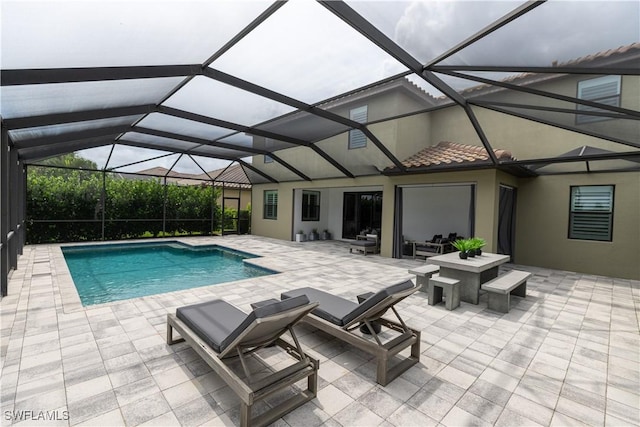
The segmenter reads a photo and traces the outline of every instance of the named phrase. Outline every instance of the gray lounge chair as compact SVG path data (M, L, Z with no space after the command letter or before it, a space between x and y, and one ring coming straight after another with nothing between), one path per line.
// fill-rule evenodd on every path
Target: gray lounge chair
M233 305L220 299L178 308L175 314L167 314L167 344L173 344L184 340L198 353L241 399L240 421L242 426L257 425L267 425L317 396L317 371L320 363L304 353L292 327L315 308L319 305L310 303L306 296L284 301L273 300L264 304L256 304L256 308L248 315ZM254 381L246 363L246 356L273 342L294 358L296 362L265 377L261 377ZM278 405L255 417L251 414L253 405L288 387L307 377L307 390L292 389L298 392ZM229 359L238 357L247 378L241 378L227 363ZM280 337L288 331L296 344L294 346ZM180 339L173 339L174 328L181 335Z
M418 290L420 286L415 286L408 280L383 289L375 293L369 293L358 296L359 304L341 297L316 289L307 287L285 292L280 295L283 300L304 295L311 301L320 303L303 321L374 356L377 363L377 372L376 381L384 386L418 362L420 355L420 331L409 328L401 318L394 305ZM383 343L378 334L381 325L396 332L395 337ZM396 315L398 322L381 317L390 309ZM363 324L373 339L368 338L356 331ZM406 357L398 354L408 347L411 347L410 355Z

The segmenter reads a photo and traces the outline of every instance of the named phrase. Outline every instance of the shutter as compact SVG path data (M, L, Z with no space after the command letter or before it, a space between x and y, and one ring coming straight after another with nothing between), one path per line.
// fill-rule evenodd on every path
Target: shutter
M360 148L365 147L367 139L365 134L359 130L351 130L349 133L349 149ZM365 104L365 106L360 107L350 110L350 119L359 123L366 123L368 118L368 108Z
M583 81L578 83L578 99L588 100L611 106L620 106L620 89L621 81L620 76L606 76ZM608 118L599 116L577 115L577 123L585 123L604 120ZM589 106L580 105L576 106L579 111L607 111Z
M611 241L612 218L613 204L613 186L586 186L582 187L573 187L572 192L570 226L570 238L590 240Z
M277 207L278 195L277 191L265 191L264 198L264 218L277 218Z

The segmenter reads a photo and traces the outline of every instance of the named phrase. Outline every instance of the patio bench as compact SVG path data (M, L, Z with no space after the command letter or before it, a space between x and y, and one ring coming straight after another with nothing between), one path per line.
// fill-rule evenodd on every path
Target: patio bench
M505 313L509 313L510 303L510 298L511 294L522 297L526 297L526 280L533 275L529 272L517 270L513 270L481 285L482 289L488 292L488 308L492 310Z

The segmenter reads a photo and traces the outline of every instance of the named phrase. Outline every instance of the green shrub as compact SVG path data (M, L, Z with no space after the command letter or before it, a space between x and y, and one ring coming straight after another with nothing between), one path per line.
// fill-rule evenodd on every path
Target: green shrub
M104 215L104 238L110 240L137 238L151 235L156 237L163 232L163 216L166 212L165 235L210 234L221 226L220 207L215 204L220 191L207 185L178 186L170 184L165 187L158 179L131 180L107 173L104 179L104 196L103 195L103 172L35 167L29 167L27 182L26 238L28 244L41 243L102 240L102 220Z

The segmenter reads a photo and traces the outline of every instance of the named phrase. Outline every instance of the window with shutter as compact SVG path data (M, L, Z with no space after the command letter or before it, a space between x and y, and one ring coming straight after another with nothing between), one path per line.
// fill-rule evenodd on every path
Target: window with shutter
M571 187L571 199L569 233L569 238L573 239L607 241L612 241L613 208L614 200L614 186L610 185L604 186L575 186Z
M578 98L580 99L592 101L611 106L620 106L621 76L605 76L578 82ZM576 116L576 122L579 124L594 122L609 119L606 117L580 114ZM593 107L582 105L578 105L578 111L604 111Z
M264 190L264 213L263 215L264 219L277 219L277 210L278 194L277 190Z
M353 149L365 147L367 139L365 134L359 130L351 130L349 133L349 143L348 148ZM359 123L366 123L367 121L368 108L365 104L365 106L360 107L350 110L350 119Z

